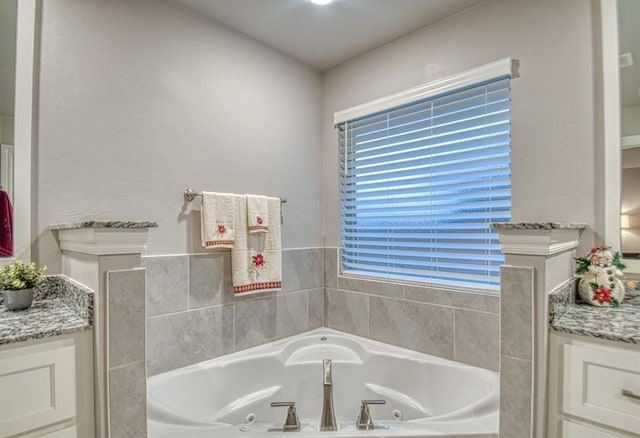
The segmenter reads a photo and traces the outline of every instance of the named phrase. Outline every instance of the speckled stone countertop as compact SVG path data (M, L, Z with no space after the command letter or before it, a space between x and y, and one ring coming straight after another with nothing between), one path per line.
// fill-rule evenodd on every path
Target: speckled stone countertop
M13 343L88 330L93 324L93 291L78 283L64 276L59 276L48 276L43 283L34 290L34 303L30 308L19 311L7 311L0 298L0 345Z
M625 300L619 308L609 307L596 307L581 303L577 303L575 299L575 280L571 280L563 289L556 290L550 294L550 325L553 330L560 332L590 336L603 339L634 344L640 344L640 291L627 288Z
M79 221L81 222L76 222L56 224L49 226L49 230L53 231L60 230L80 229L87 228L157 228L158 226L157 222L153 221Z
M506 222L502 223L491 223L491 228L500 229L542 230L565 229L585 229L588 225L585 223L557 222L534 222L526 223L528 222L517 223Z

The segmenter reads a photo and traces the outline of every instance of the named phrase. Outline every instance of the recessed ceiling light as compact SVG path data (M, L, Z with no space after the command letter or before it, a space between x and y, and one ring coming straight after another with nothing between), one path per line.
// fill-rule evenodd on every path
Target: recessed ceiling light
M334 0L309 0L313 3L319 5L325 5L330 3Z

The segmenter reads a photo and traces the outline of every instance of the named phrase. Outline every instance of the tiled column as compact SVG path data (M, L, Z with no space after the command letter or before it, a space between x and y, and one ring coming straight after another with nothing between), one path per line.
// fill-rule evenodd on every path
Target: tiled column
M519 223L515 224L493 224L499 230L501 248L506 257L505 264L501 268L500 286L501 298L500 320L501 342L500 367L501 400L500 409L500 438L545 437L546 424L547 347L548 333L548 294L573 276L575 249L578 245L581 231L585 228L585 224L549 223Z
M62 253L62 268L64 274L90 287L95 291L94 356L94 382L96 438L146 437L145 300L145 271L141 267L141 253L145 252L148 228L158 226L153 222L88 222L50 227L57 231Z

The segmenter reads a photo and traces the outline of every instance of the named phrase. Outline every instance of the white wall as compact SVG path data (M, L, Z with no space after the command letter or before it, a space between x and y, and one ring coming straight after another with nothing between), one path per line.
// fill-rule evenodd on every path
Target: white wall
M551 220L588 222L593 228L596 221L594 194L594 56L591 1L523 0L493 0L367 53L327 72L325 76L323 123L323 206L325 213L325 230L327 245L336 246L338 242L338 197L337 132L331 125L334 112L505 57L519 58L521 78L512 81L512 221L547 221ZM585 241L587 247L593 238L588 231Z
M258 193L286 197L283 247L290 248L321 245L321 73L257 42L204 19L180 7L158 0L58 0L43 2L39 137L37 154L36 225L38 237L35 259L56 271L57 245L46 228L49 224L87 219L157 220L160 228L150 231L148 254L202 252L199 242L199 203L183 205L183 189Z

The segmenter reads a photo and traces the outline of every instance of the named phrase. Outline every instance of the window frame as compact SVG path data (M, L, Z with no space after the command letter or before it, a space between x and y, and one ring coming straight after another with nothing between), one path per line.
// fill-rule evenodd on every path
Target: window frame
M403 107L418 104L423 101L462 91L468 88L483 86L494 81L508 78L509 80L519 77L518 71L519 61L508 58L501 60L418 86L414 88L344 110L336 112L334 116L334 123L337 128L351 122L385 113L390 113ZM339 198L339 209L341 216L339 228L340 247L338 252L339 276L414 284L431 287L494 294L499 294L499 284L488 283L483 286L477 286L464 281L439 281L432 278L404 278L396 272L395 274L387 272L380 275L368 272L364 274L355 270L345 272L345 247L343 239L344 232L343 215L343 196ZM343 170L339 175L339 187L343 188ZM341 148L347 146L348 140L340 138ZM347 153L341 150L340 157ZM509 112L509 123L512 118ZM509 200L509 212L511 207Z

